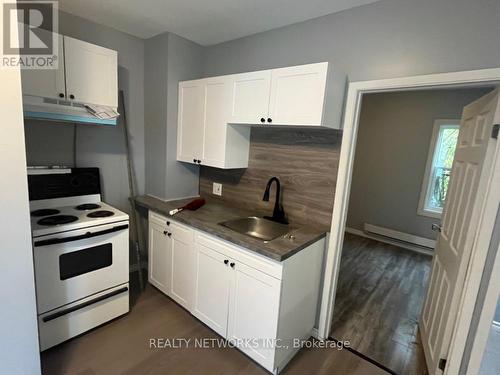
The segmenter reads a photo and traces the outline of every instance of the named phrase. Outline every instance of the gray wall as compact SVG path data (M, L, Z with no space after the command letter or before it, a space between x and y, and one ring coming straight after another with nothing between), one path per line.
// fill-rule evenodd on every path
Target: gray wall
M0 140L0 167L2 171L0 203L0 222L1 234L0 263L2 267L0 274L0 298L1 302L0 315L0 373L5 374L31 374L35 375L40 373L40 364L33 265L27 186L22 109L21 86L19 70L11 69L0 69L0 115L2 119L2 136ZM3 33L0 29L0 39Z
M145 175L146 181L145 192L158 197L163 197L165 193L166 172L167 108L167 98L168 32L149 39L145 40L144 83L145 113L145 143L147 146L145 152Z
M350 80L361 80L450 71L496 67L500 66L500 49L497 44L500 33L500 2L496 0L383 0L378 2L293 25L213 46L207 49L205 71L206 75L224 74L319 61L328 61L348 74Z
M104 126L61 124L47 122L27 121L25 126L27 149L27 158L30 164L73 164L75 151L73 147L73 131L77 130L76 161L79 167L96 166L101 168L104 199L109 203L125 211L129 211L127 172L122 123L115 127ZM140 39L67 13L60 12L59 21L59 32L63 34L113 49L118 51L119 77L119 88L124 90L128 124L131 136L131 145L139 193L145 191L144 125L144 41Z
M434 119L460 119L463 107L483 95L490 90L477 88L474 89L419 91L373 94L365 95L363 99L353 173L347 221L347 227L362 230L364 222L432 239L436 239L436 233L431 230L432 223L439 223L440 220L418 215L417 211L433 127Z
M145 117L146 139L146 193L162 198L167 199L198 195L198 182L199 166L176 162L178 87L179 81L201 78L203 67L203 47L171 33L165 33L149 39L145 41Z

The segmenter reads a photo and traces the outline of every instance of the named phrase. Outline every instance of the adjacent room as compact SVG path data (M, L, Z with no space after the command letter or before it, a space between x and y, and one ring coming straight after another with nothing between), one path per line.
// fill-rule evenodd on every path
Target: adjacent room
M464 107L492 90L492 88L465 88L381 93L364 95L361 111L344 241L331 335L335 340L349 340L355 350L398 374L419 373L426 367L418 332L418 325L428 286L432 259L447 193L462 114Z
M0 373L12 375L119 374L252 374L455 375L496 374L499 283L500 123L500 2L489 0L211 0L146 0L0 0L0 107L3 135L0 141L2 236L0 287Z

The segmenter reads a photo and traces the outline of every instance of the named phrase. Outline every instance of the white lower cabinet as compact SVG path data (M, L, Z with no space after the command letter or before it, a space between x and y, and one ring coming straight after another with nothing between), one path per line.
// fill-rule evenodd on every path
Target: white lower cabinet
M149 282L163 292L168 294L170 289L171 271L171 249L168 243L167 233L161 224L150 220L149 223L149 263L148 276Z
M282 370L300 348L292 346L292 339L308 339L314 327L318 303L322 262L325 240L321 239L282 262L277 262L162 216L150 211L149 218L149 282L172 298L218 334L232 342L243 352L267 370L276 373Z
M235 262L234 268L230 269L231 277L227 338L238 343L249 343L239 347L243 352L267 369L272 369L274 364L275 351L272 346L277 336L281 281L239 262Z
M172 259L171 264L171 283L170 296L177 302L189 311L192 307L194 302L194 283L193 276L196 272L194 267L196 255L193 243L193 231L189 228L172 223L170 225L170 251Z
M202 245L198 244L196 246L197 253L196 272L196 286L194 311L194 315L219 334L225 338L227 331L228 305L229 301L230 274L225 263L229 262L227 257Z

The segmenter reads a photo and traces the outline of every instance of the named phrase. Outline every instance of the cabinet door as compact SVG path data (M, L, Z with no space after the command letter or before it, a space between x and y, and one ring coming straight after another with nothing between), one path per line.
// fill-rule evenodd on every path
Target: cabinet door
M228 77L222 77L212 78L205 80L205 94L204 135L202 164L209 166L223 168L225 164L226 144L226 131L228 119L229 107L229 93L231 85Z
M203 80L180 82L179 87L178 120L177 149L177 160L196 164L196 160L201 159L203 150L203 132L205 104L205 86Z
M272 73L269 116L272 119L272 123L278 125L305 125L318 126L322 124L322 120L326 83L328 63L320 63L279 69L274 69Z
M231 273L228 265L224 264L230 262L227 257L202 245L197 244L196 249L197 253L195 305L193 314L208 326L222 336L226 337L228 312L229 290L230 278Z
M117 75L118 71L117 52L106 48L72 38L64 36L65 58L66 84L68 98L80 102L114 107L118 107L118 94Z
M263 340L275 340L277 336L281 281L236 261L231 271L232 277L230 295L227 339L232 340L259 339L257 347L252 345L239 348L257 362L270 371L274 371L274 360L275 350L271 347L265 347Z
M166 229L162 226L154 222L149 221L149 253L148 278L150 283L166 294L170 294L171 282L171 272L172 266L171 262L172 258L171 253L171 243L168 238Z
M261 123L261 119L267 120L269 109L269 104L271 80L271 70L239 74L230 76L232 84L231 93L232 91L232 98L230 104L230 110L229 123L241 123L254 124Z
M166 228L171 234L170 239L171 243L172 263L172 279L170 296L181 305L188 310L192 309L194 303L195 283L196 256L193 241L194 233L191 229L172 223Z
M64 71L64 54L63 37L58 34L58 69L21 69L22 81L22 91L23 95L30 95L48 98L66 99ZM48 33L50 32L40 29L37 31Z

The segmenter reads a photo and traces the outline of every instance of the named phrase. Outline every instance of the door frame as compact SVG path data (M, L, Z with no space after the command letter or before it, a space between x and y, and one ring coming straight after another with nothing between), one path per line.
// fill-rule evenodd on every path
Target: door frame
M330 332L336 292L348 206L357 137L363 94L374 93L420 90L442 88L460 88L486 84L491 85L500 85L500 68L489 69L444 73L367 81L349 82L344 111L343 132L332 217L325 267L322 297L319 320L318 337L322 339L328 338ZM451 342L450 354L454 354L454 358L461 358L463 351L472 313L466 306L474 306L479 286L480 278L476 275L467 275L464 296L459 307L459 318L456 322L461 324L455 332ZM482 230L481 240L489 242L491 236L487 237L487 231ZM483 212L483 219L489 212ZM496 162L500 157L497 151Z

